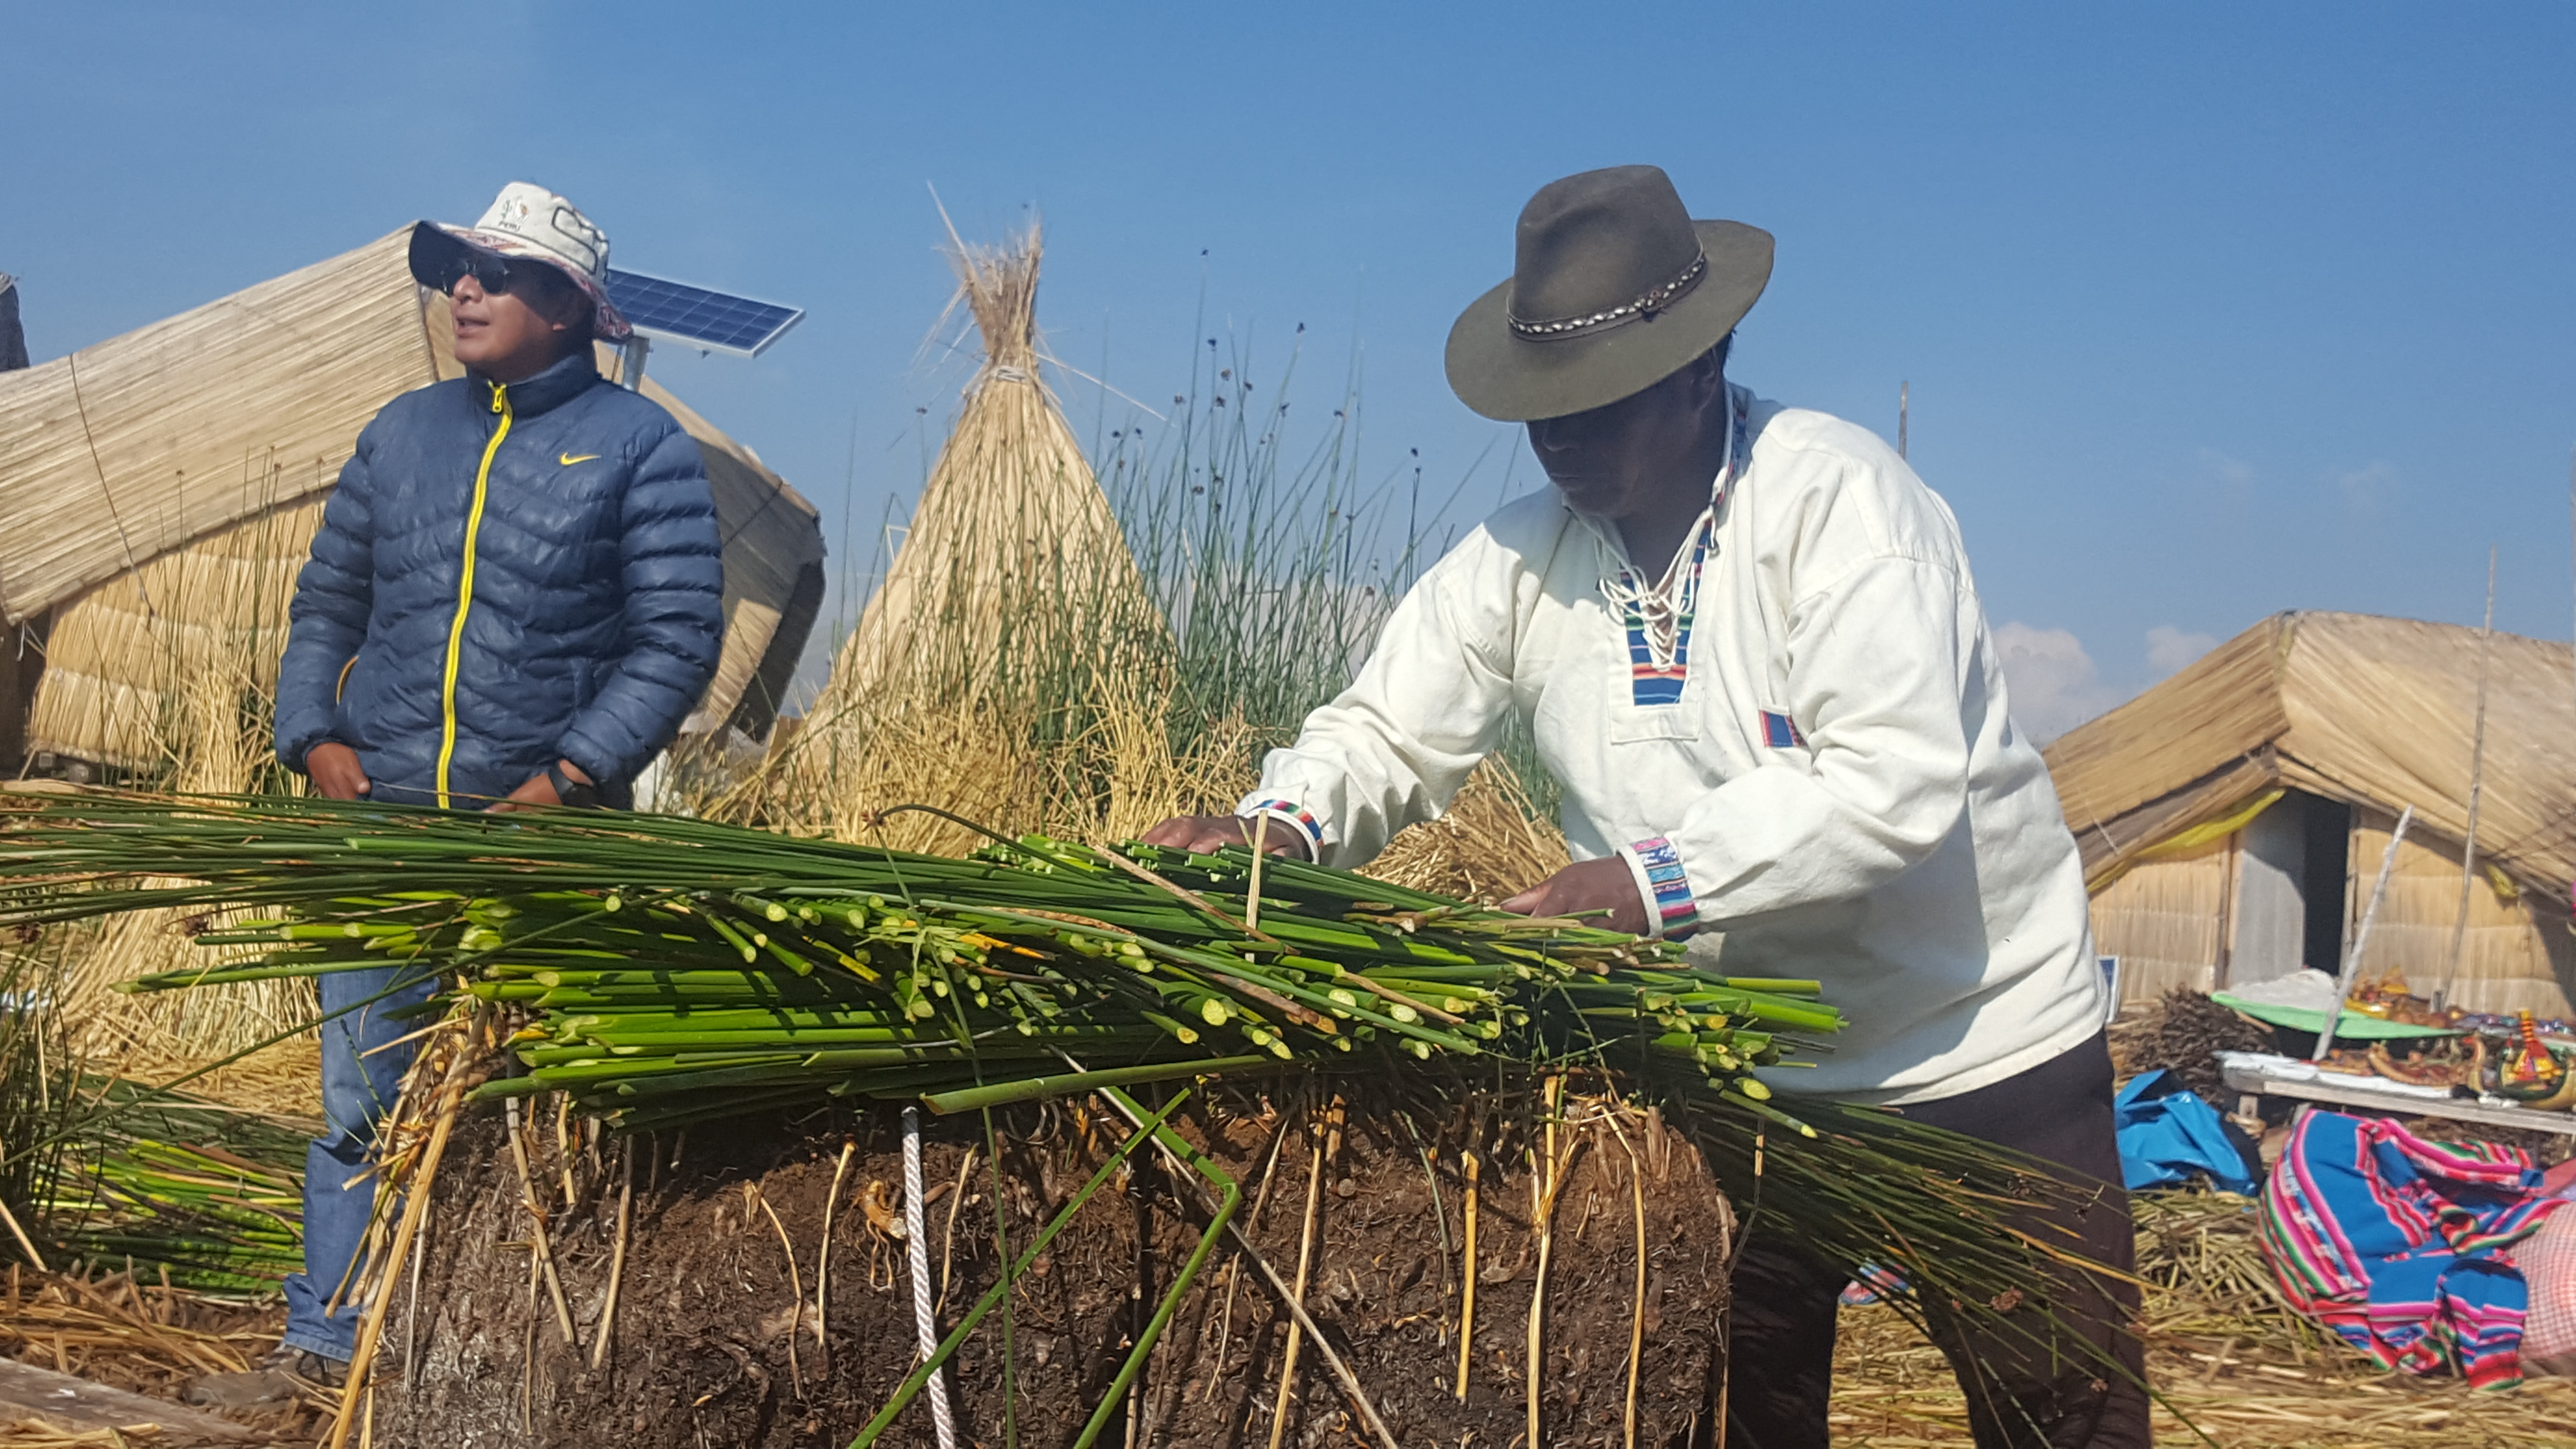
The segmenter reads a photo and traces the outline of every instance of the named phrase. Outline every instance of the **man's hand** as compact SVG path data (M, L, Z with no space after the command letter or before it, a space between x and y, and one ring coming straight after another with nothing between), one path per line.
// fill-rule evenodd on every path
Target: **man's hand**
M1615 855L1570 865L1537 886L1499 903L1503 911L1532 916L1575 916L1607 910L1607 916L1595 914L1584 917L1589 924L1641 936L1647 933L1648 925L1644 902L1625 858Z
M512 792L509 796L487 808L493 812L511 812L532 807L557 805L562 803L549 775L541 771ZM566 776L579 783L594 784L587 775L569 760L559 760L558 766Z
M334 741L325 741L310 748L304 761L310 783L324 796L337 800L355 801L368 795L373 788L354 750L345 744Z
M1264 852L1309 861L1313 859L1306 836L1299 829L1272 818L1263 829L1256 820L1230 815L1204 815L1171 817L1144 833L1144 843L1210 855L1227 845L1251 846L1256 828L1261 828Z

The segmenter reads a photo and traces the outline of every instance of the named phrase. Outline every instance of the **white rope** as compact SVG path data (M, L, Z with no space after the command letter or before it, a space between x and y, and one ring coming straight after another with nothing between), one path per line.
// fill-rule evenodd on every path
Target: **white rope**
M1601 580L1600 593L1615 610L1636 612L1643 626L1652 663L1658 667L1671 667L1679 648L1679 621L1694 606L1699 575L1687 566L1690 550L1696 545L1705 517L1685 543L1684 548L1656 583L1643 583L1627 568L1614 568Z
M919 1113L918 1107L906 1106L903 1113L906 1234L919 1355L926 1361L937 1348L938 1336L928 1271ZM955 1449L955 1433L944 1385L944 1369L934 1370L926 1383L940 1449Z
M1629 563L1623 535L1608 521L1582 514L1602 548L1601 595L1615 610L1638 615L1653 666L1670 669L1680 650L1680 621L1695 611L1701 569L1692 565L1694 555L1705 543L1713 548L1718 512L1744 463L1749 444L1745 434L1747 400L1729 386L1730 425L1725 459L1712 485L1711 500L1692 525L1660 575L1643 575Z

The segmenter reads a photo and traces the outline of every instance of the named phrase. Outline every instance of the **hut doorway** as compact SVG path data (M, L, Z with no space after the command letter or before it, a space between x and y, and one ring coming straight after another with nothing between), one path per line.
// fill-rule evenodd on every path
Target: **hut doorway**
M41 614L17 626L0 619L0 778L15 779L26 773L28 759L26 727L31 703L44 666L49 614Z
M2293 791L2283 803L2300 802L2306 832L2304 909L2305 925L2304 965L2330 974L2339 972L2345 950L2347 923L2352 920L2351 879L2352 808L2346 803Z
M2333 973L2340 964L2347 909L2352 810L2339 802L2289 789L2239 832L2227 916L2227 947L2219 984L2233 989L2288 975L2306 965Z

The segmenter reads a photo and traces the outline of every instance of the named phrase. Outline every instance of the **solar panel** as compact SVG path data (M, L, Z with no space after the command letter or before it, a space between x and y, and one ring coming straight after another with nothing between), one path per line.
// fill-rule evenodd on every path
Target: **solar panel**
M718 292L666 279L611 268L605 275L610 300L641 335L750 358L758 355L803 318L803 310Z

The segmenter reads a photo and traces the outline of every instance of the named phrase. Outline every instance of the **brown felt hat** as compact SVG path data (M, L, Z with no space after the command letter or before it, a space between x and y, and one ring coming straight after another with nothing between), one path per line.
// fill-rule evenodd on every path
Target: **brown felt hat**
M1664 170L1639 164L1585 172L1550 183L1527 203L1518 221L1514 275L1470 304L1453 326L1445 352L1447 377L1461 400L1483 416L1524 422L1582 412L1632 396L1681 369L1726 337L1761 295L1772 269L1773 237L1758 228L1727 220L1692 220Z

